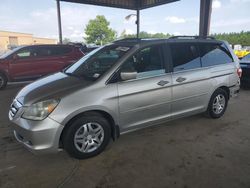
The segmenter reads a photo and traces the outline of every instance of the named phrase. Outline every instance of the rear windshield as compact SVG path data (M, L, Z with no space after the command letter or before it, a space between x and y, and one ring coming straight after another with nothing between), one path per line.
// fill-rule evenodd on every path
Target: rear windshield
M112 45L108 45L110 46L105 46L97 49L91 52L82 58L77 62L64 71L66 74L79 77L83 77L88 79L95 80L102 76L105 73L115 64L116 64L118 60L122 58L131 48L131 47L126 46Z

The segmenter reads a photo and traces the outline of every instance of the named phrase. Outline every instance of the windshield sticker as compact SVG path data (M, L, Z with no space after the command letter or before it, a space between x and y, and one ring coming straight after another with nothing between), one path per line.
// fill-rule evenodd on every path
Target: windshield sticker
M122 46L118 47L117 46L116 50L124 51L125 52L129 50L131 48L127 47L120 47Z

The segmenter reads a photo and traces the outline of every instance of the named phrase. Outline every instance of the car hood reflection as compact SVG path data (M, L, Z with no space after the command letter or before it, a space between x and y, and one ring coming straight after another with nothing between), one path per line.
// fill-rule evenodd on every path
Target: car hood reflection
M87 86L91 84L91 81L87 81L76 77L67 75L61 72L48 76L34 82L26 86L22 89L21 90L16 97L17 100L25 106L27 106L36 102L49 99L59 99L64 96L68 94L69 92L72 93L72 90L76 91Z

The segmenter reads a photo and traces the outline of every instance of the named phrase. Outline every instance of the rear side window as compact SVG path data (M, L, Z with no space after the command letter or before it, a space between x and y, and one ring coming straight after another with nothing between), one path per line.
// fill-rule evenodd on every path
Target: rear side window
M34 55L40 57L49 56L49 48L47 47L37 47L36 51L36 55Z
M191 43L172 43L174 44L170 44L170 47L172 56L173 64L173 68L174 72L193 69L202 67L201 66L201 64L199 55L198 50L196 45Z
M51 54L54 55L61 55L69 53L73 50L72 49L71 47L54 47L52 48L51 49Z
M63 47L57 46L53 47L49 46L48 47L44 46L40 47L38 47L37 50L37 56L41 57L48 56L52 56L63 55L71 52L72 50L72 48L70 47Z
M234 61L233 60L232 57L226 46L223 44L213 44L203 43L205 44L200 44L200 48L202 65L204 67L212 66L229 63Z

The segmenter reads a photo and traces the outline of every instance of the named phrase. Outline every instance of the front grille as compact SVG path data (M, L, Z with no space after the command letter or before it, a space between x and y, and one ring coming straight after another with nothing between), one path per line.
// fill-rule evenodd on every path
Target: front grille
M16 100L15 99L11 105L9 113L10 113L11 117L13 117L17 114L18 110L22 107L22 104L18 101Z

